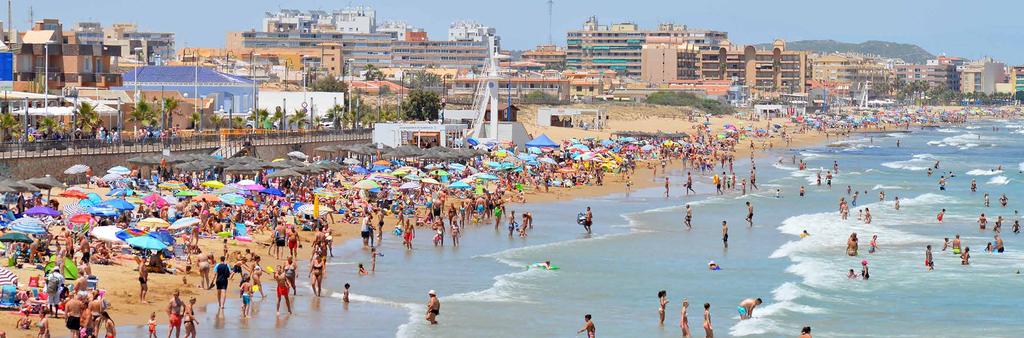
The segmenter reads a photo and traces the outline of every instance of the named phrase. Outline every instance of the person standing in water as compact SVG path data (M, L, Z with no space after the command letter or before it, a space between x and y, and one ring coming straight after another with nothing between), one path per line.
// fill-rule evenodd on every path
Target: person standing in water
M659 325L664 326L665 315L666 311L666 307L669 302L667 298L667 290L662 290L658 292L659 307L658 311L659 315Z
M586 332L588 338L596 338L596 328L592 320L591 314L587 314L584 316L585 322L584 327L577 331L577 335L581 333Z
M727 221L722 220L722 237L724 248L728 249L728 230Z
M928 269L930 271L934 270L934 264L931 245L927 245L926 247L925 258L925 265Z
M586 210L584 221L584 227L588 234L592 233L591 228L591 227L593 223L593 217L592 212L590 207L588 206Z
M682 301L681 315L680 322L680 326L682 333L682 338L691 338L691 333L688 325L687 310L689 305L688 300L684 298Z
M686 208L686 213L684 223L686 225L687 229L692 229L692 208L687 203Z
M710 303L704 303L703 327L706 333L706 338L712 338L714 337L711 319L710 312Z
M752 226L752 222L754 214L753 208L750 202L748 200L746 203L748 213L746 219L746 220L751 228Z
M440 307L440 303L434 290L430 290L428 293L429 298L428 302L426 306L426 319L431 325L435 325L438 323L436 319L439 314Z

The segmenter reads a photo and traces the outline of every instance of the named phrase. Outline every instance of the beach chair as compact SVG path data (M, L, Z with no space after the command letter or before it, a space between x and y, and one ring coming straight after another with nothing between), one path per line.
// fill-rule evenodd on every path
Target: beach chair
M99 279L97 276L93 275L89 275L87 278L87 289L92 290L97 288L98 287Z
M17 298L17 289L15 285L3 285L0 289L0 309L16 309L20 308L19 302Z

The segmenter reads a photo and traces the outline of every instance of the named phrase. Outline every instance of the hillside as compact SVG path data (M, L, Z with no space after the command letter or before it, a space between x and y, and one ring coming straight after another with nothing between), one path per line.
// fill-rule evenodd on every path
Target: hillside
M917 45L911 44L872 40L860 43L849 43L832 40L801 40L799 41L787 41L786 45L786 49L791 50L803 50L821 53L843 52L847 52L876 55L888 58L899 58L909 63L916 63L923 64L927 60L936 57L926 50ZM772 48L770 43L756 45L757 48Z

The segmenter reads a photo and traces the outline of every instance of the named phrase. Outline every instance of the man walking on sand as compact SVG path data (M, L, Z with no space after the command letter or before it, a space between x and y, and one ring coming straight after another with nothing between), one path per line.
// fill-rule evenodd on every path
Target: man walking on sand
M166 311L169 318L169 329L167 337L170 338L173 331L175 337L179 337L181 332L182 315L184 304L180 297L180 291L175 290L172 297L168 303Z

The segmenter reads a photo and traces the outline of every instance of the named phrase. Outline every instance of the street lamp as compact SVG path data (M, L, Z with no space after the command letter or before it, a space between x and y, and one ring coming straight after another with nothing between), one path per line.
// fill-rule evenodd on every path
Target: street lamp
M258 93L257 89L258 87L258 81L255 74L255 56L261 56L253 51L250 54L250 74L253 82L252 103L251 109L255 111L257 108L258 101L257 97Z
M49 83L48 72L49 48L48 48L50 44L55 42L51 40L49 40L44 43L44 76L44 114L48 116L48 103Z
M199 107L198 80L199 65L198 52L198 48L187 48L181 52L183 57L190 51L192 55L194 64L194 91L193 95L194 105L194 113L200 113ZM199 114L198 129L201 132L203 128L203 119L202 114Z
M138 87L138 71L139 63L141 63L141 57L140 55L143 48L139 47L132 48L136 53L136 61L134 69L134 98L136 102L140 99L140 95Z

